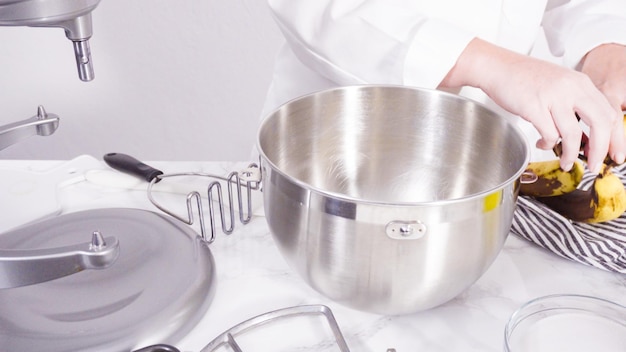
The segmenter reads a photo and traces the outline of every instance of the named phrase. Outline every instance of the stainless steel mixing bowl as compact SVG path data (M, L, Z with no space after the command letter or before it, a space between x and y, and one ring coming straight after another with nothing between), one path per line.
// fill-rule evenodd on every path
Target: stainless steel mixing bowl
M473 284L487 269L500 251L509 232L518 191L520 177L528 162L529 150L525 137L513 124L484 106L457 96L438 91L394 86L354 86L327 90L299 98L282 106L264 120L258 134L266 218L275 241L286 259L312 287L331 299L357 309L384 314L404 314L431 308L452 299Z

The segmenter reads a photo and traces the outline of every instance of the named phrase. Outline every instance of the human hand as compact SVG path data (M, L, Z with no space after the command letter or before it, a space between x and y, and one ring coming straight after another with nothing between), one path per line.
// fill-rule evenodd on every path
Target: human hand
M623 117L623 111L626 110L626 46L617 44L605 44L592 49L585 57L581 66L581 71L589 76L594 85L603 93L611 105L618 113L618 120L622 121ZM620 133L620 129L616 127L614 133Z
M589 147L587 155L588 165L593 172L599 172L602 163L608 152L617 163L622 163L626 154L626 138L623 131L622 120L606 98L586 74L562 67L555 64L515 53L478 39L473 39L441 85L447 87L468 85L480 88L500 106L532 123L542 137L537 143L539 149L552 149L560 139L562 143L561 167L568 171L578 157L582 135L582 128L577 120L576 113L589 127ZM619 122L619 132L615 132Z

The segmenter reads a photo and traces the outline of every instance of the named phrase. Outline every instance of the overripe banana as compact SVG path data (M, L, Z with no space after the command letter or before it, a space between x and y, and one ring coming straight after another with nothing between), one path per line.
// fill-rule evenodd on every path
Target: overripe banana
M550 208L570 220L589 223L596 223L609 221L617 218L623 214L626 210L626 190L622 182L611 170L610 166L604 165L603 169L594 180L593 184L586 190L578 189L562 195L554 197L537 197L536 199L545 204Z
M567 172L561 169L559 159L544 161L530 162L524 172L538 177L533 182L527 183L522 180L520 187L520 194L535 197L549 197L562 195L576 190L582 179L584 172L584 165L577 160L571 170Z

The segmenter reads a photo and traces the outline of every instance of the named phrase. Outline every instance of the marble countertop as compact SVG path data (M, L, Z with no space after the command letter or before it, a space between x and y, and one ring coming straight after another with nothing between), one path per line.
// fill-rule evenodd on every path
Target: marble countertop
M423 312L400 316L384 316L357 311L332 302L309 287L284 261L274 244L261 210L248 224L236 224L232 235L219 234L210 247L216 263L216 291L214 299L204 317L188 335L176 344L181 351L199 351L210 341L229 328L249 318L274 310L298 305L323 304L331 309L351 351L370 352L384 352L392 348L398 352L427 351L485 351L503 351L504 328L511 314L523 303L542 296L556 294L576 294L594 296L614 301L622 304L626 303L626 276L589 267L563 259L513 235L509 236L502 251L486 273L474 284L456 298L440 306ZM145 192L145 185L113 184L108 185L91 181L87 178L77 177L61 185L56 193L60 214L88 209L110 207L128 207L158 211L149 201ZM223 175L244 168L246 163L222 162L171 162L157 161L149 163L167 173L188 171L213 173ZM292 338L307 329L297 328L298 322L272 331L270 326L266 327L267 334L250 341L254 351L280 351L275 346L279 340ZM63 161L6 161L0 161L0 169L42 172L65 162ZM298 351L338 351L328 335L298 349ZM106 164L95 162L95 169L107 169Z

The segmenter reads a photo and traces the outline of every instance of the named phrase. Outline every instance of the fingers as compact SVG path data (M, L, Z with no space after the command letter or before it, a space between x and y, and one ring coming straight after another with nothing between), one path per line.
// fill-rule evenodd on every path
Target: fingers
M581 118L590 128L588 144L587 163L589 169L594 173L599 173L603 162L609 151L609 146L612 145L614 154L623 154L623 149L625 145L623 128L618 132L615 131L616 119L616 113L604 98L598 103L581 104L577 112Z
M626 139L623 125L624 117L622 112L626 105L626 60L626 47L622 45L613 43L600 45L594 48L587 53L581 67L581 72L587 76L603 98L607 101L614 111L606 114L611 114L608 120L610 130L609 134L608 155L617 163L623 163L626 152ZM590 122L586 121L589 126L594 127L592 123L596 123L597 129L602 128L603 123L597 119L598 117L589 116ZM601 152L594 149L597 145L590 145L589 150L588 158L591 158L593 154ZM594 137L590 135L590 139L595 142Z
M613 161L619 164L624 162L626 154L626 136L624 132L625 129L624 124L624 119L623 106L626 101L626 96L623 97L618 94L620 92L603 92L603 93L615 111L616 115L614 126L611 130L611 137L609 147L609 155Z
M568 171L571 169L574 163L579 156L582 134L582 129L574 112L569 108L560 106L552 109L552 118L555 122L558 131L561 138L562 148L562 153L560 157L560 165L563 170Z
M560 166L565 171L569 171L578 157L581 145L582 131L574 112L571 109L560 107L544 114L544 118L537 119L534 125L537 130L541 135L541 139L537 141L536 147L540 149L547 150L554 148L560 139L562 146L560 160Z
M626 155L626 139L624 123L624 116L620 108L616 118L614 126L611 130L612 131L611 136L609 147L609 154L612 160L619 164L625 163Z
M535 112L530 115L540 117L534 120L526 119L532 121L533 125L541 137L536 143L536 147L543 150L549 150L553 148L557 143L560 138L559 132L549 112L541 114Z
M612 159L618 163L623 163L626 150L626 138L621 119L615 118L615 112L603 99L598 103L581 104L578 114L590 127L590 132L588 137L584 135L576 114L568 104L561 106L553 106L549 113L544 113L544 118L535 119L534 126L542 137L536 144L537 148L547 150L551 149L561 140L561 146L560 165L563 170L568 171L572 168L574 163L579 156L580 148L584 145L588 168L595 173L599 173L603 162L609 151Z
M549 134L549 137L546 137L546 133L541 131L538 127L537 129L542 136L542 138L537 141L536 146L538 148L544 150L549 150L553 148L556 144L558 141L558 135L552 133ZM552 136L557 135L557 139ZM556 132L556 129L553 130Z

